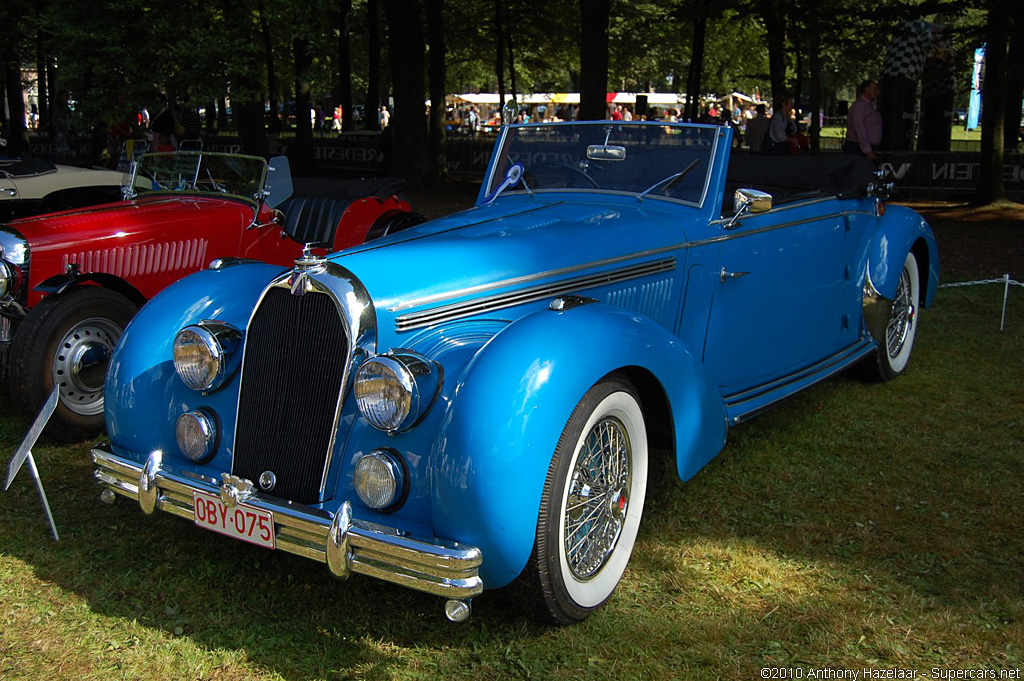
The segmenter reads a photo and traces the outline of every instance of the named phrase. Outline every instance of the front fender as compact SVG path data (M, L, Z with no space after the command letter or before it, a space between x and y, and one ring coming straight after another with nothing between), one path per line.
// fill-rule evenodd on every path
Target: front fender
M544 482L557 442L572 412L586 391L608 373L635 366L650 373L660 383L670 408L679 474L686 480L723 448L727 417L721 399L701 366L677 338L645 317L603 304L591 304L560 312L542 309L510 324L480 349L458 378L441 427L439 446L432 460L432 513L435 532L481 547L484 558L482 574L488 589L505 585L523 571L532 550Z
M136 288L124 280L114 275L101 272L93 272L82 274L75 270L50 277L33 288L34 291L50 295L58 295L75 286L91 282L120 294L139 307L145 304L146 299Z
M224 389L204 396L188 388L176 377L173 362L173 343L176 333L183 327L203 319L218 319L244 331L257 300L266 284L282 271L282 267L262 264L248 264L217 270L204 270L184 278L165 289L142 308L125 330L110 362L106 383L105 407L107 430L112 445L126 452L177 451L172 415L183 412L190 401L201 399L205 405L215 408L223 417L233 419L236 404Z
M879 294L891 300L895 296L907 254L913 250L918 261L919 271L928 273L921 283L924 290L924 306L930 307L937 289L939 280L939 254L933 233L926 221L917 213L907 207L887 205L885 215L880 218L878 228L869 247L868 260L868 272L871 283Z

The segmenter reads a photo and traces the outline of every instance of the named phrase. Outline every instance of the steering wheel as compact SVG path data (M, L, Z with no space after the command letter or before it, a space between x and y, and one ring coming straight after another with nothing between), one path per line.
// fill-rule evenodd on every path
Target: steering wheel
M532 165L527 171L534 175L537 169L548 167L567 170L585 179L592 188L596 189L600 189L600 185L588 174L581 169L569 163L554 161L548 161Z

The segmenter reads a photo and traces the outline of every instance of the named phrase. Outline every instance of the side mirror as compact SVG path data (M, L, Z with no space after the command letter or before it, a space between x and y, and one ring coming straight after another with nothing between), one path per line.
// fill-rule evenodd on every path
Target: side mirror
M745 188L736 189L734 196L734 211L738 216L745 208L746 211L754 214L766 212L771 210L773 198L771 194L753 189Z
M735 191L734 196L734 214L730 220L724 225L724 229L731 229L738 225L738 221L741 216L747 213L754 214L766 212L771 210L773 198L771 194L757 190L748 188L740 188Z
M287 156L277 156L271 158L269 162L262 195L269 207L276 208L293 194L293 185L289 162Z
M502 120L504 125L508 125L513 124L520 111L520 108L514 97L512 97L506 101L502 108Z

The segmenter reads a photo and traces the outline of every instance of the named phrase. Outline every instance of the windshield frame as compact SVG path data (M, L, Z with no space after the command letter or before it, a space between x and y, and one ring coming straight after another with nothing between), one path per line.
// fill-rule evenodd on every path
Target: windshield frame
M268 167L267 159L257 156L219 152L197 151L175 151L173 152L152 152L140 155L132 164L129 183L123 189L127 198L132 199L147 196L168 196L183 195L238 199L257 206L264 196ZM218 191L212 188L208 190L197 188L196 181L204 165L204 159L230 159L260 166L258 181L253 185L258 188L252 195L235 193L231 191ZM172 163L193 157L198 160L190 187L178 189L164 188L151 188L152 179L144 175L140 177L140 172L147 168L145 161L160 158L170 159Z
M658 200L700 208L704 206L710 190L714 167L714 163L722 137L720 126L715 125L654 121L622 121L596 120L547 123L505 125L498 140L482 187L481 196L489 196L505 179L505 172L512 162L502 162L509 157L509 146L516 137L516 130L549 128L553 129L584 126L596 126L602 128L652 128L686 130L705 130L711 139L705 167L698 170L704 174L697 201L661 194L656 191L645 194L641 200ZM639 188L634 191L603 188L577 187L524 187L521 181L515 186L506 187L500 194L509 195L556 193L572 192L586 194L632 196L640 199L642 194L649 186ZM684 162L678 168L666 169L664 180L668 179L672 173L681 170L686 166ZM616 142L613 136L612 143Z

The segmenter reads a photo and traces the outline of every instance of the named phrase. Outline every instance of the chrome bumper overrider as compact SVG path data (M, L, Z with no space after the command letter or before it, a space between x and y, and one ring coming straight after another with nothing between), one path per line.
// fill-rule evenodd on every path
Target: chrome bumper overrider
M401 535L394 529L355 519L349 502L345 502L336 514L255 494L244 500L244 504L274 513L276 548L324 563L336 577L346 578L352 571L446 598L467 599L482 592L483 584L478 572L482 560L479 548L437 539L419 539ZM193 490L218 495L222 492L220 481L163 464L160 452L153 452L144 467L114 454L106 443L91 450L92 458L97 467L93 475L107 490L136 501L147 514L160 510L194 521Z

